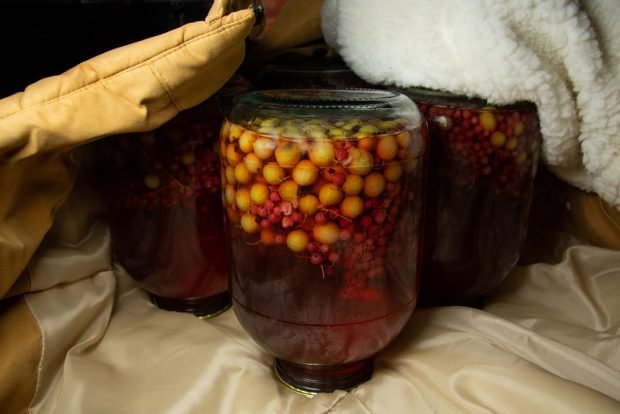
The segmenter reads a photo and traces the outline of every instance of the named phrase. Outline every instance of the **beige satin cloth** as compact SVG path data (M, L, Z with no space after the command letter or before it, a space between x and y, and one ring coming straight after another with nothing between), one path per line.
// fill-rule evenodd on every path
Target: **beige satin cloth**
M224 17L232 1L216 1L211 18L136 45L114 51L58 77L38 82L22 94L2 100L0 130L0 188L8 189L0 200L0 379L0 413L12 414L28 403L31 414L166 413L548 413L620 413L620 387L619 336L620 252L584 245L582 237L559 239L552 230L548 239L537 238L536 254L542 246L560 255L530 257L529 266L517 268L501 286L489 296L485 310L457 307L417 310L396 341L377 357L372 379L349 392L340 391L308 398L288 391L273 379L271 357L260 349L242 329L231 310L209 321L202 321L192 316L157 309L131 279L109 260L109 234L97 195L81 173L74 186L75 162L89 149L88 144L68 153L72 147L116 132L153 128L214 92L243 60L243 41L255 20L249 9ZM618 212L614 210L593 226L599 208L575 208L574 197L572 211L583 213L580 221L587 240L618 246ZM275 40L265 42L261 53L274 53L282 45ZM133 108L116 117L119 100ZM167 90L155 73L171 75ZM313 38L312 30L296 37L295 43ZM291 28L283 18L278 27L286 34ZM307 7L308 1L290 0L288 4ZM193 38L202 40L191 43L200 50L182 45ZM113 78L107 82L94 75L98 72ZM295 7L290 6L287 16L296 16ZM178 52L174 60L165 50ZM79 88L92 80L91 88ZM134 63L140 68L126 71Z
M549 257L548 264L540 263L516 268L489 297L484 310L462 307L418 309L394 343L376 357L373 379L348 392L339 391L310 398L289 391L275 380L272 370L273 360L243 331L232 310L206 322L189 315L157 309L121 268L113 267L108 258L109 233L104 219L92 223L61 212L62 219L29 267L33 284L43 291L26 295L26 300L43 333L43 352L39 367L37 389L29 411L33 414L100 413L164 413L168 414L215 413L620 413L620 262L620 251L572 244L558 258ZM75 191L66 208L81 204L80 191Z

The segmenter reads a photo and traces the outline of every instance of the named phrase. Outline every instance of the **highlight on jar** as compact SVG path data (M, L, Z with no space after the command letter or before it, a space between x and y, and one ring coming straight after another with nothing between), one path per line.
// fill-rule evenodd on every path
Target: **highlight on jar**
M411 315L417 300L427 139L422 127L423 120L415 105L403 95L373 90L318 91L266 91L249 94L242 98L221 130L223 202L226 210L226 228L231 257L231 286L234 310L242 325L260 346L276 357L275 376L289 388L306 393L348 389L368 379L372 372L372 357L395 338Z
M109 214L112 252L114 257L149 295L153 302L162 309L192 313L204 319L217 315L230 307L230 296L228 292L228 275L224 240L223 213L221 202L220 162L218 152L218 134L222 120L217 104L211 99L199 106L183 112L175 118L154 131L113 137L104 140L102 147L109 198Z
M534 180L538 164L541 138L536 108L532 103L518 103L511 105L493 106L483 101L470 99L441 92L416 89L406 93L417 103L429 122L432 166L429 175L429 186L425 241L425 259L421 295L421 302L429 305L478 304L485 293L499 284L517 263L526 235Z

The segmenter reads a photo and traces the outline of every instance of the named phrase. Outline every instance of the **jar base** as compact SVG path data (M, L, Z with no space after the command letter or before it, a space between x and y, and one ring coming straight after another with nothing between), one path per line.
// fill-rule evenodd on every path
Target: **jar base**
M317 393L324 392L328 393L337 390L348 390L370 379L373 371L373 360L370 358L346 364L330 365L318 365L294 363L276 358L274 365L274 371L277 379L287 388L293 391L309 396Z
M416 308L444 307L445 306L461 306L482 309L484 305L483 297L479 296L473 297L462 297L440 296L427 296L420 294Z
M162 309L171 311L191 313L203 320L209 319L222 313L231 307L231 298L229 292L224 292L216 295L204 298L184 299L172 298L168 298L150 294L151 300L156 306Z

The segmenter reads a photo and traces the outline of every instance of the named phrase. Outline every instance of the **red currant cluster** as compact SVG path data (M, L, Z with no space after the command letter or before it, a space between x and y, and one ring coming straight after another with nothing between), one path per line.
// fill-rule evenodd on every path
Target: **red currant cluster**
M174 120L155 131L117 137L117 144L111 147L112 173L116 175L115 181L117 184L115 206L126 208L159 209L190 200L201 193L216 194L221 191L220 170L220 161L216 149L216 139L219 118L207 119L187 124L186 119Z
M432 138L440 140L439 161L443 174L449 175L456 185L462 187L469 187L480 180L493 182L497 192L512 194L518 196L531 179L532 166L536 164L539 144L539 133L538 122L535 111L531 110L483 108L467 108L449 107L421 102L419 108L430 122Z

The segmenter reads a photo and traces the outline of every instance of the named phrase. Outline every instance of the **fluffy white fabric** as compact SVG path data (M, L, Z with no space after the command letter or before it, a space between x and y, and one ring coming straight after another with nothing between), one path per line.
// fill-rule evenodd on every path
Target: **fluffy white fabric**
M559 177L580 188L595 192L620 210L620 1L614 0L401 0L379 1L357 0L325 0L322 12L322 27L325 39L357 74L369 82L394 85L403 87L420 86L483 98L494 104L506 104L524 100L537 104L543 137L543 160Z

